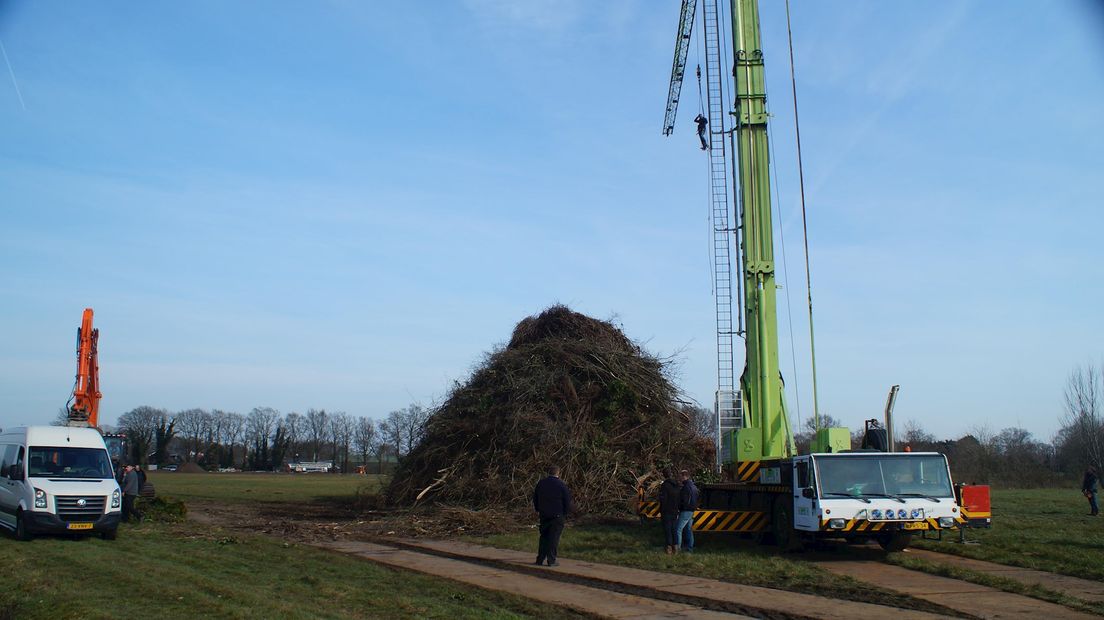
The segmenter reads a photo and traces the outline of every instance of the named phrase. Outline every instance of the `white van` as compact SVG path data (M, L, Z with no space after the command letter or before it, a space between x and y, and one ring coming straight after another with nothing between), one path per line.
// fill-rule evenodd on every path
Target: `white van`
M0 435L0 525L12 530L17 538L28 541L34 533L99 533L104 539L114 539L121 519L121 490L115 479L111 461L103 439L97 430L90 428L47 426L34 426L7 430Z

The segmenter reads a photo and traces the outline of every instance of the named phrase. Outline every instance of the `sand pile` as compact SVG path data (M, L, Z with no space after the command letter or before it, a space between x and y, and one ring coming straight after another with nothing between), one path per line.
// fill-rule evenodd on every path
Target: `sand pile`
M426 502L476 509L528 510L533 487L549 464L558 464L581 512L623 514L632 507L637 481L670 462L689 468L707 467L712 461L712 443L695 435L686 416L679 411L679 394L667 376L666 362L647 353L610 323L594 319L555 305L537 316L526 318L517 325L507 346L489 354L465 384L457 385L442 406L430 418L423 441L402 461L386 492L388 502L402 507Z

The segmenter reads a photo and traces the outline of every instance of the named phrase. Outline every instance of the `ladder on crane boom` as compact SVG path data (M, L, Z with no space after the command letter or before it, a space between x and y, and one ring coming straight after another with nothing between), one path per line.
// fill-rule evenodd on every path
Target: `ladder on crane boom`
M741 395L735 385L734 337L743 335L741 312L733 313L733 265L732 238L738 231L730 224L734 211L729 192L729 182L733 174L726 146L726 122L721 41L720 12L718 0L702 0L703 37L705 52L705 114L708 122L709 192L712 235L712 260L716 326L717 386L714 405L717 467L730 460L729 445L721 439L729 432L743 427ZM683 0L664 124L664 135L670 135L673 130L696 9L696 0ZM702 70L698 67L699 84ZM734 315L739 323L734 325Z

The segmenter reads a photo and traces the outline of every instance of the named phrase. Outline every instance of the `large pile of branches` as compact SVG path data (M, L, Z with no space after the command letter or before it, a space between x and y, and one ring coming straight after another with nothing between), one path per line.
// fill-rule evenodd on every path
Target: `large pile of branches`
M581 513L623 514L633 505L637 484L667 464L696 471L712 462L713 443L698 436L680 406L679 393L669 380L667 362L650 355L609 322L597 320L558 305L519 322L508 345L488 354L466 383L457 385L444 403L429 418L422 441L401 462L386 492L388 502L401 506L425 503L479 509L530 510L532 489L551 464L559 465Z

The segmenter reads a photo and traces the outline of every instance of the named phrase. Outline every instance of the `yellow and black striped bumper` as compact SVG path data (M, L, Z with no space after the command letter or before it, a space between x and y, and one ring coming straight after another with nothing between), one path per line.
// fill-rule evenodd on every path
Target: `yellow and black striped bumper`
M937 530L941 529L936 518L929 518L924 520L908 521L873 521L865 519L849 519L842 529L831 528L827 525L831 519L823 519L819 528L823 531L848 533L865 532L874 532L894 530L918 531Z
M700 509L695 512L693 519L693 530L705 532L711 531L724 532L756 532L765 528L767 523L766 513L754 511L742 511L708 510ZM658 501L645 501L638 504L638 514L644 518L656 519L660 517Z

